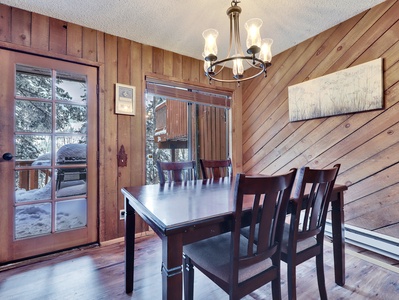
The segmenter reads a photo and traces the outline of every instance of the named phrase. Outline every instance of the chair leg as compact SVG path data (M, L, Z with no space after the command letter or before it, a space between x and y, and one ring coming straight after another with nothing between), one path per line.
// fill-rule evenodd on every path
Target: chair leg
M281 298L281 283L280 276L277 276L279 277L273 280L271 286L272 284L272 299L275 300L280 300Z
M184 254L183 253L184 266L183 270L184 282L184 299L187 300L193 300L194 286L194 269L190 258Z
M240 300L240 297L235 294L231 295L229 295L229 300Z
M288 295L288 299L291 300L296 300L296 266L292 261L288 260L287 265L287 275Z
M316 256L316 265L318 284L319 292L321 300L327 300L327 295L325 283L324 271L323 252L322 250L320 254Z
M275 279L271 281L272 295L272 299L275 300L281 300L281 259L280 255L275 255L272 257L272 261L273 265L277 268L277 275Z

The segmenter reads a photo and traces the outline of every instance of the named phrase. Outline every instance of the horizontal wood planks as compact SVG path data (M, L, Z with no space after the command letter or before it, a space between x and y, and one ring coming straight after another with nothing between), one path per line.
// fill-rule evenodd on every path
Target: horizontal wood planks
M300 167L304 165L323 168L339 162L341 167L337 182L348 185L348 190L345 194L345 221L349 224L386 234L399 238L399 163L399 125L397 115L399 108L399 14L399 0L390 0L358 15L276 56L265 80L260 80L243 86L243 156L244 172L271 174L287 171L290 167ZM375 59L383 57L384 99L384 109L290 123L288 119L288 86L331 73Z

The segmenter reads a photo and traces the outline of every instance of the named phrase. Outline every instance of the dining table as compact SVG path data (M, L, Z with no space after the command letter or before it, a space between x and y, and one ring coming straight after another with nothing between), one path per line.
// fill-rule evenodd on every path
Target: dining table
M162 241L162 261L161 265L162 287L162 299L175 300L182 299L183 291L182 276L182 268L183 246L187 244L211 237L231 230L234 202L234 181L227 177L216 180L211 179L180 182L172 182L163 184L147 185L121 188L121 192L124 196L126 213L125 220L125 293L132 293L134 286L134 252L136 215L140 216L152 229ZM331 195L331 216L335 282L342 287L345 283L345 256L344 233L344 192L348 187L336 184Z

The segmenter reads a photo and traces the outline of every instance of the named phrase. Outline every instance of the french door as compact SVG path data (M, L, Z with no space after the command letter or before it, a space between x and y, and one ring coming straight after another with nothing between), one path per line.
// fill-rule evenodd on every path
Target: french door
M0 263L8 262L95 242L98 238L97 221L97 147L97 69L93 67L0 49L0 218Z

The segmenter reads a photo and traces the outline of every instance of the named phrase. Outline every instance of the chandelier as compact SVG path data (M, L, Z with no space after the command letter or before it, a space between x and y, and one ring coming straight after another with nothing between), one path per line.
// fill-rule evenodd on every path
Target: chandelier
M226 12L230 20L230 39L227 57L221 60L217 60L217 54L218 50L216 41L219 33L214 29L208 29L203 32L205 43L203 55L204 59L204 67L205 75L209 78L209 82L213 81L232 83L238 83L249 80L261 75L267 76L267 69L271 64L272 53L271 52L272 39L268 38L262 40L260 34L260 28L263 23L261 19L255 18L248 20L245 24L245 28L247 32L246 46L247 48L246 53L249 55L245 55L242 49L240 38L239 25L239 16L242 10L238 5L239 0L233 0ZM225 79L221 78L221 73L227 63L232 69L233 79ZM256 71L251 75L245 76L245 70L244 65L245 63Z

